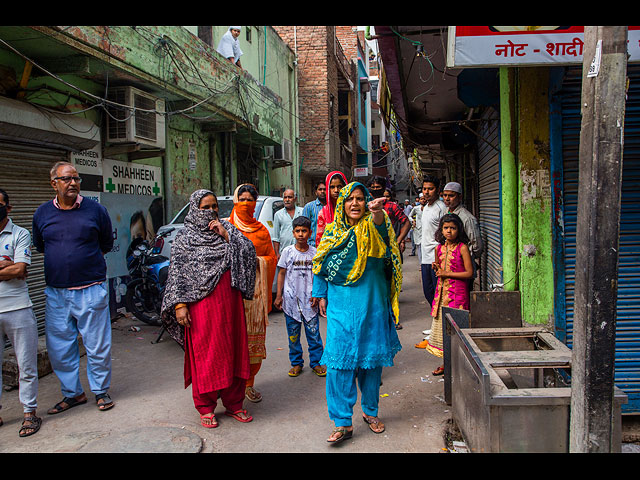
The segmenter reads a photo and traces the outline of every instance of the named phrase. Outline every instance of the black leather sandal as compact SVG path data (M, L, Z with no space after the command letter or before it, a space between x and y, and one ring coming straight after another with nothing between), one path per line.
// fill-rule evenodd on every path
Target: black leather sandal
M104 394L100 394L96 395L96 404L98 405L98 409L102 411L105 411L110 409L115 405L108 394L109 393L102 393ZM104 402L100 403L99 400L104 400Z
M26 437L34 434L38 432L41 426L42 422L42 418L32 415L24 418L21 429L20 428L19 435L21 437ZM26 425L24 424L30 422Z
M82 400L77 400L77 398L69 397L64 397L62 401L58 403L46 413L51 414L57 414L65 411L76 406L81 405L87 403L86 397ZM67 405L63 407L63 403Z

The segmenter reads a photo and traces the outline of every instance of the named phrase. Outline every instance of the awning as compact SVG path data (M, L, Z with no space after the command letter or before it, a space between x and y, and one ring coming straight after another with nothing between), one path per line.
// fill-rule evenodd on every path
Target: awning
M91 120L73 115L64 115L42 107L38 107L23 101L0 97L0 140L27 142L72 151L82 151L93 147L100 142L100 129Z

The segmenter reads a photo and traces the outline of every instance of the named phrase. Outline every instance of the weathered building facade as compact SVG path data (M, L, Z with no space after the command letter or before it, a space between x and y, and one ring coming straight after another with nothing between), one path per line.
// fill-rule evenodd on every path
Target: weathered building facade
M348 179L352 177L352 169L357 160L358 139L357 135L358 119L356 108L358 87L356 79L356 66L353 59L357 57L357 34L354 27L318 26L275 26L274 28L295 53L297 58L300 126L300 174L302 187L298 196L308 200L313 199L313 182L323 180L330 171L339 170L345 173Z
M232 65L214 49L227 27L123 26L4 26L0 28L0 161L3 173L0 184L11 196L14 222L31 230L31 218L37 206L53 198L48 171L56 160L73 161L83 179L82 192L107 206L114 225L115 249L106 255L112 304L118 305L125 290L122 279L127 273L124 253L134 234L141 231L150 238L186 204L192 191L205 187L219 194L232 194L238 182L253 182L262 194L269 195L297 182L299 165L297 143L297 87L293 52L270 27L244 27L242 68ZM36 254L30 272L29 286L39 320L42 325L44 284L41 255ZM209 30L209 43L198 37ZM142 226L134 225L134 218L143 218Z

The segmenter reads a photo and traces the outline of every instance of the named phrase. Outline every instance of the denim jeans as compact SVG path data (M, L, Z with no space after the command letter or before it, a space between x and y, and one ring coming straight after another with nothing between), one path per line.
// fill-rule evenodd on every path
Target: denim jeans
M304 323L306 337L309 351L309 359L310 367L313 368L319 364L323 351L323 347L319 325L319 318L317 315L308 321L304 318L303 322L299 322L285 313L286 324L289 342L289 357L292 366L300 365L304 364L302 353L301 336L301 328Z

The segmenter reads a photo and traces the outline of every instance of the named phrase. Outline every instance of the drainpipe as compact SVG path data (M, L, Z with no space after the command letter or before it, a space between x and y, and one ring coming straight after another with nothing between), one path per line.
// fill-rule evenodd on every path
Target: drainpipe
M264 41L265 45L264 54L263 77L263 85L267 84L266 83L266 74L267 54L267 26L264 26Z
M502 236L502 260L504 291L514 291L518 289L518 179L517 161L515 153L517 146L516 128L517 124L516 103L516 69L507 67L500 67L499 71L500 87L501 162L501 195L502 199L501 212Z

